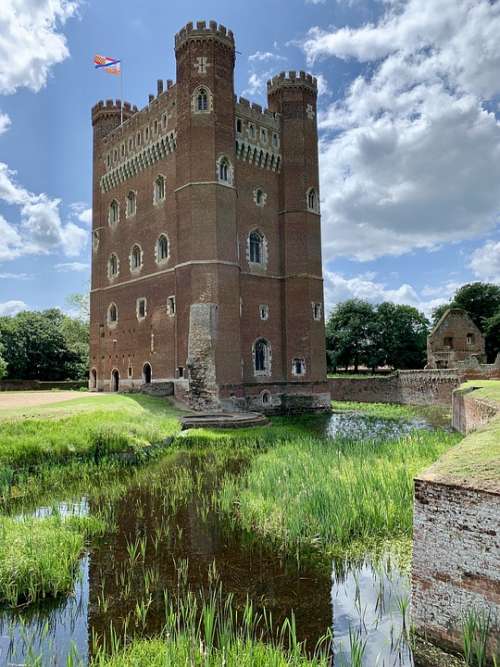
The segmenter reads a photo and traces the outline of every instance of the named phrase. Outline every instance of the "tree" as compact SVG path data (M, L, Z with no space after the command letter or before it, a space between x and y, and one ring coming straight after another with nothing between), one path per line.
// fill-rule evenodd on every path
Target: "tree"
M500 309L494 315L486 320L485 325L486 342L490 360L494 361L497 355L500 351Z
M2 355L2 354L0 350L0 380L4 378L7 372L7 364Z
M375 314L373 306L367 302L360 299L350 299L335 306L329 318L326 331L330 365L334 370L340 365L347 367L352 365L357 373L359 365L369 363L371 337L370 333Z
M496 355L500 349L500 340L497 333L488 333L487 328L487 322L497 314L500 310L500 286L490 283L475 282L466 284L459 288L450 302L451 303L441 305L433 311L433 322L436 323L448 308L455 307L464 309L481 331L486 337L486 354L489 362L494 361Z
M377 327L380 339L379 346L385 353L384 364L394 368L401 369L422 368L426 361L426 354L427 336L429 332L429 323L425 315L412 306L395 304L388 302L384 302L377 307Z
M71 379L80 379L86 376L88 361L88 326L65 315L59 309L52 309L40 312L24 311L12 317L0 317L0 341L3 345L5 361L8 363L7 376L12 379L60 380Z

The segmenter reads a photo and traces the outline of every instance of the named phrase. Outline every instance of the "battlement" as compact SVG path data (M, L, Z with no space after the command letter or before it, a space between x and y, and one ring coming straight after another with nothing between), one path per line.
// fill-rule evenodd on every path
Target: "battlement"
M267 91L269 95L281 88L298 87L306 88L317 94L317 79L310 74L303 71L290 71L286 72L282 72L267 82Z
M115 100L109 99L105 101L101 100L94 105L91 111L92 119L92 123L94 126L98 119L111 116L112 115L121 114L121 100L117 99ZM128 119L138 112L137 106L133 106L128 102L123 102L123 115L124 119Z
M207 23L206 21L197 21L195 26L191 21L175 35L175 47L176 49L183 45L188 39L197 38L216 38L223 42L228 46L234 49L235 42L233 32L229 30L223 25L212 20Z
M235 108L236 112L244 116L251 118L257 122L269 125L276 129L279 129L279 125L278 114L266 108L262 108L260 104L250 102L249 100L243 97L235 98Z

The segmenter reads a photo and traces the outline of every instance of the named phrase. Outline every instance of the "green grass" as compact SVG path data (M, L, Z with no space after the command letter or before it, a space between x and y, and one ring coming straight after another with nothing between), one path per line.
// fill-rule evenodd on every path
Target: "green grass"
M74 458L98 460L118 452L131 451L139 455L147 453L151 445L158 444L179 431L179 411L174 409L163 399L137 395L117 395L110 397L88 397L58 404L52 404L29 410L17 409L0 416L0 469L13 469L50 463L64 464Z
M412 533L413 477L461 439L459 435L440 431L436 432L416 431L393 442L335 440L330 442L318 439L304 438L283 442L253 460L242 478L227 478L219 495L219 504L222 510L235 516L245 529L256 532L284 551L291 552L318 550L330 555L355 553L357 544L361 554L382 541L405 539L409 541Z
M98 517L82 517L76 516L65 518L58 516L50 516L43 518L18 518L0 517L0 600L0 604L14 605L31 603L47 597L69 592L73 586L76 568L88 537L104 532L106 523Z
M435 426L448 426L451 419L450 409L439 406L419 406L379 403L366 403L343 401L332 401L332 409L338 412L349 411L353 411L376 417L383 419L398 419L409 420L417 418L425 419Z
M474 394L475 397L494 400L500 402L500 380L470 380L461 385L460 389L477 388Z

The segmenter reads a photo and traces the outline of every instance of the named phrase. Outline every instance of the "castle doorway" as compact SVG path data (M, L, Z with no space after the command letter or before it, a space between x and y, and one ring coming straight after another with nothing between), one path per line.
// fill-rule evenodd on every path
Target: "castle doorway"
M111 387L113 392L118 392L119 388L119 371L115 369L112 372L112 376Z
M151 365L147 362L146 362L143 367L143 375L144 383L146 384L150 384L152 379L152 370Z

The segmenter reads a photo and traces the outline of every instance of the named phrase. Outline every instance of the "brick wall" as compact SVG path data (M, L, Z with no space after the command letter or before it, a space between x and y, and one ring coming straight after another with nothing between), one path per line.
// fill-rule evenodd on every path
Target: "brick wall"
M452 393L460 384L461 380L455 372L443 370L415 370L413 371L400 371L388 376L360 378L330 378L329 383L332 400L364 402L394 403L420 405L438 404L443 405L450 405L452 401Z
M482 425L487 423L498 411L498 405L490 401L478 398L473 395L474 388L456 390L453 394L453 399L452 424L453 428L462 433L466 434Z
M500 545L499 541L500 505L498 494L477 489L459 487L417 478L415 482L414 533L412 576L412 620L417 632L440 644L458 649L462 648L461 629L463 614L472 609L481 610L491 610L492 618L491 637L500 634Z
M60 389L61 390L78 390L82 388L87 388L87 380L79 381L53 381L19 380L6 380L0 382L0 391L21 391L44 390Z

